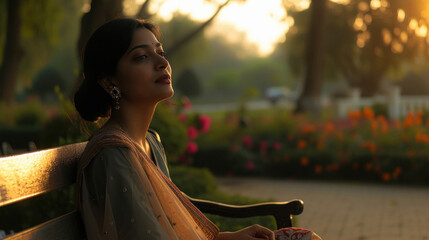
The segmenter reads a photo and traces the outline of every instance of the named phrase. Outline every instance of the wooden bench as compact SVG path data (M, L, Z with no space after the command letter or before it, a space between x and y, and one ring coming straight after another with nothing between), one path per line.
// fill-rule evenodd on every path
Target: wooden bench
M15 203L55 190L67 187L75 183L77 168L77 162L87 143L83 142L46 150L30 153L0 158L0 207ZM292 226L292 215L297 215L303 212L303 202L300 200L294 200L286 202L277 202L237 206L230 205L190 198L191 201L203 212L228 217L238 218L270 215L274 216L277 224L277 228L289 227ZM85 231L79 213L75 210L66 214L20 232L11 236L4 238L8 240L23 239L85 239Z

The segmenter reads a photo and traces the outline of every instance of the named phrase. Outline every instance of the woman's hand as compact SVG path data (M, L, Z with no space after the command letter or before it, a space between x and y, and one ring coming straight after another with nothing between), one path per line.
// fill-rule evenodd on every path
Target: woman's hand
M217 240L274 240L274 232L266 228L256 224L254 225L253 225L243 229L236 232L221 232L216 239Z

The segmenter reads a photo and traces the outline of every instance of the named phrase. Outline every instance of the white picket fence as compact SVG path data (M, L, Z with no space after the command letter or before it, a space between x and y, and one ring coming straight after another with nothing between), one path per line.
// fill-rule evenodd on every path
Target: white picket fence
M369 98L361 98L359 89L354 89L352 90L350 98L337 101L337 113L338 117L343 118L348 116L349 111L353 110L360 109L366 106L372 106L375 104L382 104L386 105L388 112L389 118L394 119L399 119L404 117L410 112L416 113L419 110L429 110L429 96L401 96L399 87L392 87L389 92L386 96L380 96Z

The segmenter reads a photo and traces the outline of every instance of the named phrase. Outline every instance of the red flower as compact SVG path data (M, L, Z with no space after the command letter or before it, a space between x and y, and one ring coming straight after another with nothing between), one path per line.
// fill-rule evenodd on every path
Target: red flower
M187 116L186 115L182 113L183 114L179 114L179 121L182 122L186 122L187 118Z
M248 148L251 148L253 144L252 139L249 135L247 135L243 137L242 140L243 144Z
M280 150L282 146L283 145L279 142L275 142L273 145L273 149L278 150Z
M306 166L309 165L309 158L305 157L301 157L300 162L302 166Z
M190 154L195 154L198 150L198 145L194 142L188 142L186 149L186 151Z
M246 164L246 169L251 170L255 168L254 162L250 161L249 160Z
M259 144L260 151L263 153L265 153L267 149L268 145L266 141L261 141Z
M211 123L211 119L207 116L203 116L205 115L201 116L200 116L198 120L201 126L200 131L200 132L205 133L209 131L210 129Z
M189 126L187 130L189 140L190 139L194 139L198 136L198 132L196 128L192 126Z

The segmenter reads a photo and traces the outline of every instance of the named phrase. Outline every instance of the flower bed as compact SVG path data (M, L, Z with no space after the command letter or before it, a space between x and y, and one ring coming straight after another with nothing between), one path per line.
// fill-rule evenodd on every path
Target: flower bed
M257 175L261 176L309 179L351 180L419 184L429 184L429 118L421 110L414 114L410 113L403 121L393 121L380 114L376 116L371 108L367 107L363 109L350 112L348 119L340 120L326 120L322 122L314 122L302 116L295 116L285 113L273 112L261 114L255 114L249 117L247 127L239 126L240 118L234 112L213 122L211 132L195 140L200 150L194 154L192 164L201 167L207 167L216 174L237 175Z

